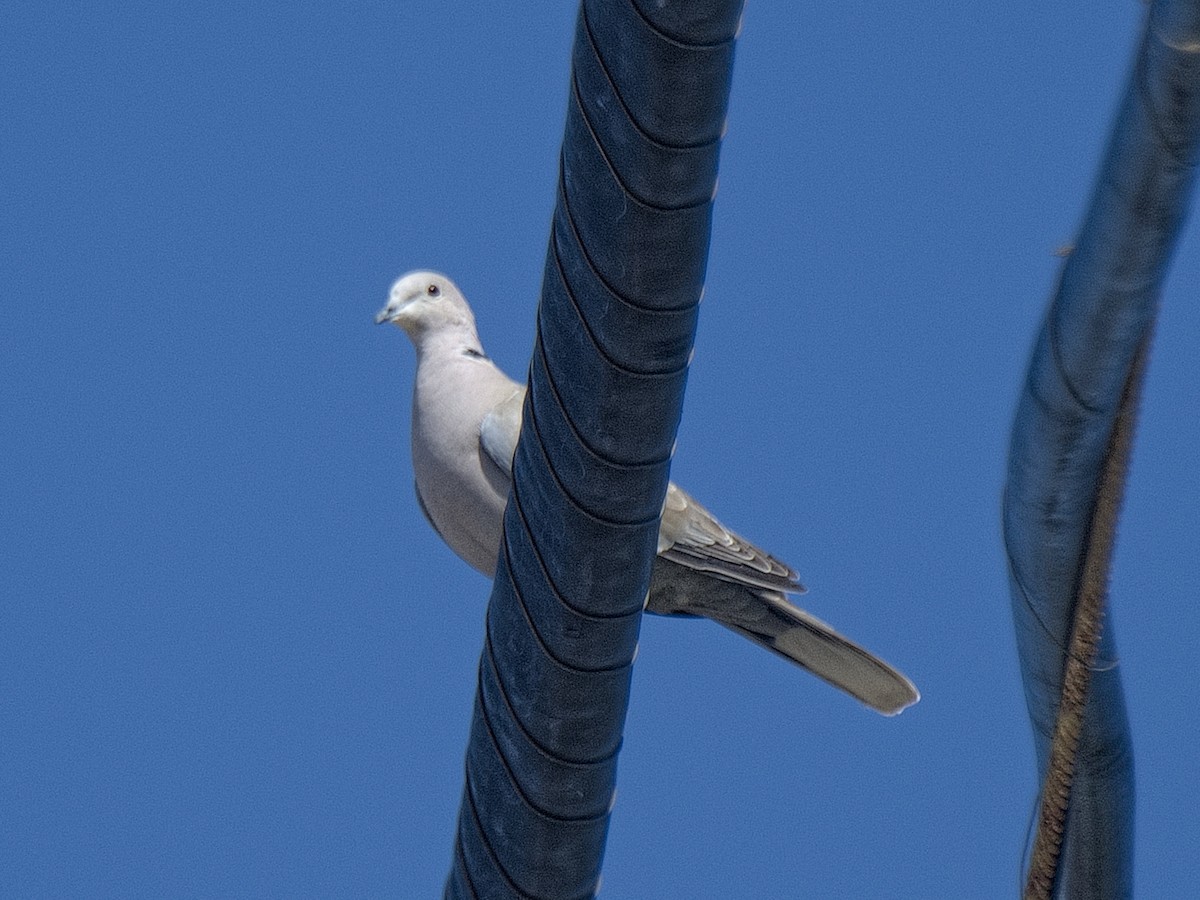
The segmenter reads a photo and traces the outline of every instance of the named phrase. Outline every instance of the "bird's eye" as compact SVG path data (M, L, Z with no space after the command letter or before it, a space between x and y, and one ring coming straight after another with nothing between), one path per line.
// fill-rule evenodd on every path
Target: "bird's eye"
M435 284L429 284L427 287L427 294L432 297L437 297L440 293L440 288Z

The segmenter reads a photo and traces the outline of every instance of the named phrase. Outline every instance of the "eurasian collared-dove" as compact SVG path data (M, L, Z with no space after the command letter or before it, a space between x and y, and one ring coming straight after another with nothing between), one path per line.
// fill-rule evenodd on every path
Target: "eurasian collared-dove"
M494 576L526 388L507 377L482 351L472 312L460 290L444 275L420 270L401 277L392 287L388 301L376 318L377 323L393 322L409 334L417 352L411 437L417 499L423 513L443 540L464 560L488 577ZM786 600L785 594L805 591L793 569L729 531L681 489L670 483L663 507L656 558L646 609L652 613L698 615L712 619L805 668L883 714L896 714L920 698L913 684L898 671Z

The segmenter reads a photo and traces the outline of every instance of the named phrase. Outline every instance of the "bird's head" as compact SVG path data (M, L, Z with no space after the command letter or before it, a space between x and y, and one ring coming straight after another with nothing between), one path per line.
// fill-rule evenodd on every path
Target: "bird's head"
M426 333L443 329L468 327L473 335L475 329L473 316L462 294L454 283L443 275L429 271L415 271L402 276L392 285L387 303L374 318L377 324L391 322L404 329L416 343Z

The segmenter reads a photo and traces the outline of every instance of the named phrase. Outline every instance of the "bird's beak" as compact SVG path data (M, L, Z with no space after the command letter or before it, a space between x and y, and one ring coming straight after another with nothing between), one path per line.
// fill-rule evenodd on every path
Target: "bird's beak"
M391 309L390 306L386 306L375 316L375 322L377 325L392 321L395 317L396 311Z

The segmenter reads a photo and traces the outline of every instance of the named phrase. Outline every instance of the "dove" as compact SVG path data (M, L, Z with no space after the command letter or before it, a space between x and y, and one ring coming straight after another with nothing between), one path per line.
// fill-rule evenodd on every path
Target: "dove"
M463 294L449 278L435 272L415 271L398 278L375 322L394 324L406 332L417 352L412 405L411 449L417 501L426 519L449 547L468 564L489 578L495 574L526 388L509 378L483 351L472 312ZM894 715L919 700L917 689L902 673L787 600L787 595L806 592L792 568L726 528L681 488L671 483L665 497L646 611L657 614L705 617L727 627L805 669L884 715Z

